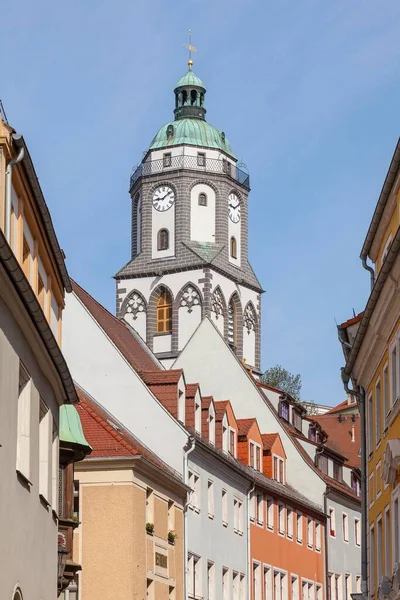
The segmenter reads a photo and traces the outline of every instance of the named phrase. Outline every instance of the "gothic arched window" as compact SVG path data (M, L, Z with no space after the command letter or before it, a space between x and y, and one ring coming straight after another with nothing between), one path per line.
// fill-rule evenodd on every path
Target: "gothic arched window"
M157 249L158 251L163 250L167 250L169 247L169 233L167 229L160 229L157 235Z
M201 206L207 206L207 197L205 193L200 193L198 199L198 205Z
M229 303L228 310L228 343L232 348L236 348L237 342L237 312L235 304L232 298Z
M172 300L171 296L168 291L164 290L158 299L157 304L157 333L172 333Z
M230 240L230 253L231 257L236 259L237 257L237 243L236 238L232 236Z

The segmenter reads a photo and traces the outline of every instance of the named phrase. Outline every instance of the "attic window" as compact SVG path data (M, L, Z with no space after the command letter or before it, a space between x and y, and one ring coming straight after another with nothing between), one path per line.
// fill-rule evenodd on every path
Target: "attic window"
M203 167L205 167L206 163L206 154L203 152L198 152L197 155L197 165Z
M280 406L280 416L284 419L289 422L289 406L288 402L284 401L281 401Z
M302 419L300 414L297 410L293 410L292 412L292 416L293 424L296 429L301 432L302 430Z
M169 140L173 137L174 133L174 128L172 124L169 124L167 130L167 139Z
M310 441L316 442L316 429L314 425L310 425L309 428L308 437Z
M321 472L327 475L328 473L328 460L326 456L324 455L319 454L318 456L317 454L317 461L316 459L317 466Z
M171 153L164 153L163 156L163 167L170 167L172 163L172 157Z
M338 481L341 482L342 480L342 474L343 470L342 465L334 461L333 464L333 478Z

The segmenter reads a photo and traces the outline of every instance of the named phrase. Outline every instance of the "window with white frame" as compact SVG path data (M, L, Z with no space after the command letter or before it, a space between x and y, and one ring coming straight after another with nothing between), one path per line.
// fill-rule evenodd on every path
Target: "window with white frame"
M31 464L31 439L30 435L31 419L31 381L29 373L20 360L19 371L18 406L17 429L17 453L16 470L26 479L30 482L31 472L30 474Z
M284 461L283 459L279 457L274 455L273 458L273 478L277 481L281 483L285 483L284 465Z
M233 570L232 575L232 600L239 600L240 594L240 586L239 573Z
M333 537L337 536L336 535L336 528L335 509L333 508L329 508L329 517L330 531L330 535Z
M390 346L389 357L390 355L390 370L391 386L390 403L392 407L399 396L400 380L400 329L396 334L395 338Z
M381 384L379 379L376 384L375 389L375 415L376 437L376 444L378 445L381 440Z
M369 506L372 507L375 501L374 476L374 472L373 472L369 475L368 482L368 490Z
M240 534L240 536L243 532L243 502L236 498L234 498L234 532Z
M313 538L314 528L314 524L313 520L309 517L307 519L307 544L308 548L313 548Z
M178 419L181 423L185 424L185 394L183 390L182 389L178 389Z
M200 400L196 398L195 403L195 430L197 433L201 433L201 411Z
M361 593L361 577L360 575L356 575L356 593Z
M287 573L278 570L274 570L274 600L288 600L288 592L287 577Z
M393 564L399 564L400 560L400 486L397 486L395 490L392 495L392 546Z
M284 535L285 533L285 509L284 505L280 504L278 504L278 530L279 534Z
M51 454L51 449L53 422L50 410L41 398L39 401L39 493L46 503L51 504L51 471L52 467Z
M280 596L281 600L288 600L288 592L287 577L287 573L281 572L280 575Z
M291 600L300 600L299 597L299 579L297 575L295 575L291 574Z
M373 398L371 393L368 397L367 403L368 409L368 452L370 455L373 451L374 438L373 421Z
M196 512L200 512L200 500L201 494L200 483L200 479L199 475L190 470L188 472L188 484L193 490L191 494L190 503L189 507Z
M286 534L289 539L293 539L293 512L291 508L290 507L286 507Z
M240 576L240 600L245 600L247 596L246 585L246 581L245 574L241 573Z
M297 533L296 531L297 538L297 542L301 544L302 544L303 540L303 518L301 513L297 513L296 519L297 521Z
M268 566L264 565L263 576L264 599L265 600L273 600L272 589L272 575L271 568Z
M256 502L256 508L257 512L256 516L258 524L262 525L264 521L264 517L263 494L261 493L257 493Z
M385 529L385 546L384 550L385 554L385 562L384 560L385 568L385 574L389 574L392 570L391 566L390 553L390 536L391 532L390 521L390 506L388 505L385 509L385 525L384 523Z
M380 497L382 493L383 477L382 468L382 464L381 460L377 463L375 471L376 491L376 498Z
M214 517L214 484L212 480L208 480L208 514L209 518L213 519Z
M213 562L209 561L208 560L207 567L207 600L215 600L216 597L215 592L215 566Z
M189 598L194 599L202 596L202 592L201 585L202 581L201 574L201 558L198 556L189 553L188 558L188 592Z
M348 516L346 513L342 513L342 530L343 540L346 542L350 541L349 540L349 531L348 520Z
M392 235L390 234L385 244L382 252L381 261L381 269L383 265L387 255L389 251L390 246L392 241Z
M333 574L329 573L327 579L327 600L334 600L333 595Z
M320 551L321 549L322 538L321 531L322 527L321 523L317 522L315 524L315 547L316 551Z
M390 410L389 386L388 364L385 364L383 371L383 406L384 410L383 419L383 428L386 429L386 417Z
M361 544L361 524L360 519L356 518L355 519L354 524L354 528L355 544L358 546L362 545Z
M303 579L302 582L302 600L314 600L314 583Z
M261 565L258 563L253 561L253 599L256 600L261 600Z
M228 526L228 497L227 492L224 488L222 491L222 521L224 526Z
M215 445L215 413L213 404L211 402L209 409L209 440L212 445Z
M171 531L175 531L175 507L174 503L171 499L169 502L168 500L168 530Z
M344 579L345 588L344 591L344 599L347 600L351 600L351 596L350 595L352 591L351 579L351 575L349 574L345 574Z
M316 600L323 600L323 594L322 585L320 584L316 584Z
M250 493L249 508L249 513L250 519L251 521L255 521L256 513L255 507L256 495L254 490Z
M261 472L261 447L258 445L256 445L255 450L255 458L256 462L255 463L255 467L254 467L257 471Z
M381 581L383 573L382 572L382 558L381 554L383 549L382 515L379 515L376 522L377 530L377 548L379 555L377 558L377 583L378 585Z
M374 527L370 528L369 552L369 589L370 595L374 595L375 590L376 572L376 565L375 560L376 556L375 549L375 531Z
M59 439L57 430L56 425L53 420L52 443L52 447L51 451L52 455L52 499L51 501L53 509L57 515L59 514L58 507L58 488L59 466Z
M229 430L229 452L231 456L236 457L236 433L235 429L230 427Z
M267 498L266 501L266 513L267 527L270 531L274 529L274 500L271 498Z
M228 424L227 420L226 415L224 415L222 423L222 448L224 452L228 453L229 446L229 442L228 435L229 435L228 430Z

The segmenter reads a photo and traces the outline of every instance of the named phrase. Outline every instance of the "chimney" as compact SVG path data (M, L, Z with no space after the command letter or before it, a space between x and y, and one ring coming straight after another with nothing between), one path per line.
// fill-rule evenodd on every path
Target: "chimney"
M351 442L355 443L355 427L354 422L352 422L351 431Z

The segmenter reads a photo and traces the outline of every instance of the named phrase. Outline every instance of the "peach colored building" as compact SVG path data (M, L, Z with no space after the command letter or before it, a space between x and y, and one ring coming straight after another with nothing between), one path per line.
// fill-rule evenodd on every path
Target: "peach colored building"
M179 477L90 396L78 387L80 402L78 408L85 436L93 448L92 456L77 465L75 486L78 510L76 517L80 524L75 533L75 560L85 566L79 578L79 600L113 600L117 598L134 598L138 600L184 600L184 543L183 510L187 489Z

